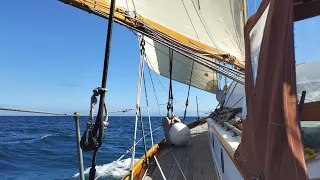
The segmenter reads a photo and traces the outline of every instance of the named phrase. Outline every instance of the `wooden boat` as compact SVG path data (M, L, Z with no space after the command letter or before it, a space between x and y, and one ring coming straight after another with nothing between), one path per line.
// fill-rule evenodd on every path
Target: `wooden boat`
M123 179L267 179L320 179L320 162L316 144L313 148L302 144L302 139L308 136L314 136L315 132L306 127L303 121L320 121L320 117L317 112L320 108L319 99L309 102L305 102L305 93L297 92L296 65L295 67L293 26L293 22L320 15L320 0L263 0L257 12L245 24L246 16L245 2L240 0L188 1L125 1L117 0L115 8L109 1L95 0L61 0L61 1L104 18L114 17L116 22L133 30L140 35L140 44L141 56L156 73L182 83L216 94L220 105L209 117L194 122L188 125L191 130L191 138L187 146L179 147L166 145L165 139L155 145L137 162ZM217 73L234 80L232 85L223 89L218 87L220 82ZM137 104L137 115L139 104L139 98ZM233 92L238 88L240 93ZM309 94L309 90L301 89ZM301 97L299 102L297 96Z

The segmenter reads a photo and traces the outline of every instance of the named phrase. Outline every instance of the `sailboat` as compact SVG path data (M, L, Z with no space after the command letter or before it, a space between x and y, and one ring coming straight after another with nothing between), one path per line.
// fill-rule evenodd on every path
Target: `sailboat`
M298 70L308 67L303 64L295 67L293 26L294 22L320 15L320 0L263 0L257 11L246 22L246 2L241 0L160 0L59 0L65 3L98 16L109 19L107 49L110 49L111 31L113 21L130 29L138 36L140 48L140 75L138 83L136 126L139 118L139 105L144 63L157 73L172 80L180 82L207 92L216 94L219 105L207 118L199 118L187 125L191 134L187 144L183 146L170 145L168 137L153 146L140 160L134 163L136 132L134 136L131 169L123 179L248 179L320 179L319 145L312 141L317 135L317 127L308 127L304 121L320 121L317 111L320 107L319 100L316 95L320 89L306 89L309 82L318 83L305 73L310 69ZM90 180L95 178L95 156L103 136L103 125L100 120L103 113L103 96L100 100L98 117L93 132L97 142L93 147L83 146L94 152L92 167L90 171ZM172 92L170 90L167 109L169 121L174 117L172 103ZM233 80L230 86L226 84L222 89L219 74ZM297 76L305 79L297 79L296 72L301 72ZM175 123L171 123L169 127L171 130ZM99 92L105 91L103 86ZM82 171L81 179L84 178Z

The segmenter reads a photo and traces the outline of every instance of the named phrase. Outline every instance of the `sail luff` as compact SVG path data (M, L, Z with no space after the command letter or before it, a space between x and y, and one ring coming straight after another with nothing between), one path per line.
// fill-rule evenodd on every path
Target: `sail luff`
M204 54L209 57L235 66L241 69L244 69L244 62L237 58L230 57L228 53L224 53L224 52L216 48L207 45L188 37L155 22L136 13L136 18L130 17L127 10L123 7L116 6L114 18L115 17L116 21L123 23L129 27L133 29L138 28L143 31L145 26L148 25L155 29L161 33L170 37L177 41L183 47L192 51L196 53ZM95 14L104 18L108 18L110 6L110 1L88 0L59 0L65 3L71 5L87 12ZM105 15L102 15L94 11L98 11ZM146 32L150 34L151 36L150 32Z

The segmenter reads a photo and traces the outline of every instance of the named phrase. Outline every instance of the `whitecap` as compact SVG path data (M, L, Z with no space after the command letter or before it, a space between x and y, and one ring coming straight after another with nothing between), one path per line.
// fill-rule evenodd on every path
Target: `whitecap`
M119 161L114 161L110 163L102 165L96 166L96 178L99 177L99 179L120 179L125 175L127 174L130 168L131 160L131 158L127 158ZM84 171L85 176L88 177L89 175L89 173L91 166ZM79 173L77 173L71 178L79 178ZM139 161L137 160L139 159L135 159L135 162Z
M53 136L53 134L46 134L48 135L43 135L39 138L42 140L48 137Z

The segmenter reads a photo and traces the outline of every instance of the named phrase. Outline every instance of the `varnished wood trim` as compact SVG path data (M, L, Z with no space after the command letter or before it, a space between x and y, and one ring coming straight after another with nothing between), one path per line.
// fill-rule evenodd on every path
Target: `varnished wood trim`
M217 131L213 126L213 128L214 132L216 136L224 148L231 160L235 163L234 158L234 152L230 146L224 139Z
M309 18L311 18L315 16L320 15L320 0L307 0L309 1L304 1L297 3L294 4L294 20L297 21L303 20Z

